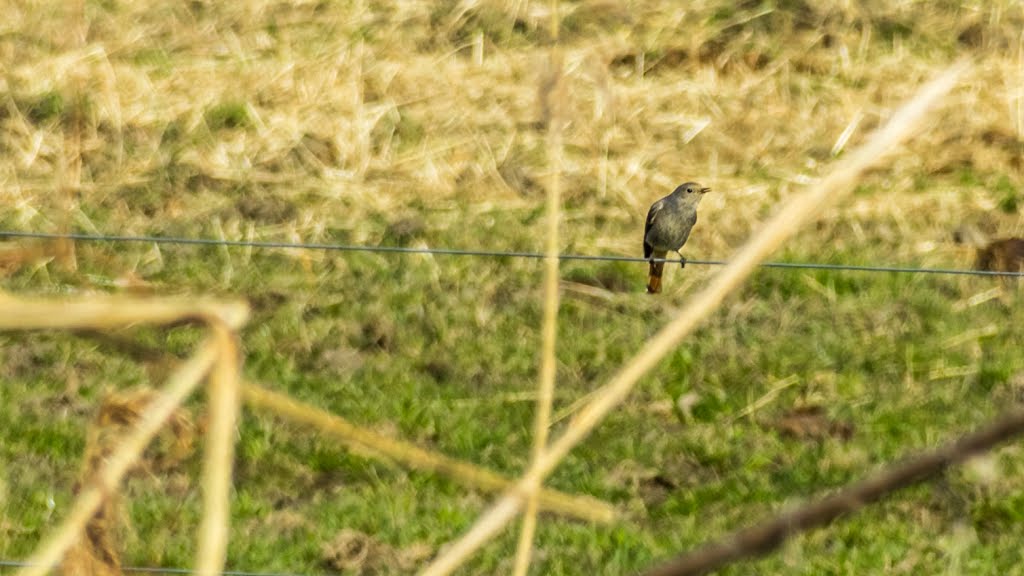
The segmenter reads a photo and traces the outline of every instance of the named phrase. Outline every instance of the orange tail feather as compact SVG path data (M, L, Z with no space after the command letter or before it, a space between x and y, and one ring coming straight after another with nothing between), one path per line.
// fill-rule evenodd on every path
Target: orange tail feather
M648 293L652 294L661 293L661 283L664 266L664 262L650 262L649 279L647 287ZM655 256L660 257L664 256Z

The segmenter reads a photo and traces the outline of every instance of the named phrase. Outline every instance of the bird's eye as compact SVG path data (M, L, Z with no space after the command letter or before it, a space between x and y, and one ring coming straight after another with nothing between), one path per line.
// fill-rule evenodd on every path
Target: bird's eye
M694 192L693 191L693 188L687 188L687 192L690 193Z

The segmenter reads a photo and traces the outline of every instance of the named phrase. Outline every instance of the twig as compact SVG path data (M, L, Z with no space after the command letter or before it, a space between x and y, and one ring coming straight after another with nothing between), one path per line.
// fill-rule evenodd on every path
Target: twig
M553 416L549 426L553 426L559 422L573 415L577 412L584 406L588 404L593 397L597 395L600 389L594 389L580 396L567 406L561 409L556 413Z
M959 61L925 85L864 145L839 162L829 175L787 203L737 254L703 291L694 296L689 306L652 338L573 419L564 433L552 443L542 459L534 464L514 488L505 494L488 510L484 512L471 529L428 566L423 573L432 576L448 574L460 566L478 549L502 529L522 507L523 501L578 443L585 439L610 411L626 398L634 385L720 305L724 298L754 271L758 264L795 232L797 228L829 200L836 199L851 190L857 177L909 136L928 110L955 85L957 79L970 65Z
M801 381L796 375L790 375L777 383L766 393L757 400L747 406L733 417L733 422L740 420L759 410L776 399L781 391Z
M783 544L791 536L828 524L841 515L854 512L892 492L929 479L974 455L989 450L998 444L1024 433L1024 410L1015 410L981 429L935 450L894 465L873 476L850 485L831 495L769 519L758 525L735 532L701 548L646 572L648 576L689 576L707 573L741 559L766 555Z

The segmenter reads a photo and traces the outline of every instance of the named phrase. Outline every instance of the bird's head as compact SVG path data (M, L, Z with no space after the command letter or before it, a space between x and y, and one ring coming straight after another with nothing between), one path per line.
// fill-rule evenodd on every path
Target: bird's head
M712 189L706 187L702 187L699 183L693 182L687 182L677 187L677 188L674 192L682 201L697 204L704 195Z

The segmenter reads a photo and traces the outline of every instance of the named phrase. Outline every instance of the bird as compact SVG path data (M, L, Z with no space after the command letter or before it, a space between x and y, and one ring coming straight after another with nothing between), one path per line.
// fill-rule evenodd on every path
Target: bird
M678 187L670 194L653 203L647 215L644 234L644 258L650 260L649 279L646 291L651 294L660 293L664 262L656 262L655 259L664 259L669 250L675 252L681 257L681 266L685 267L686 260L679 251L686 242L697 219L697 208L702 198L711 189L694 182L686 182Z

